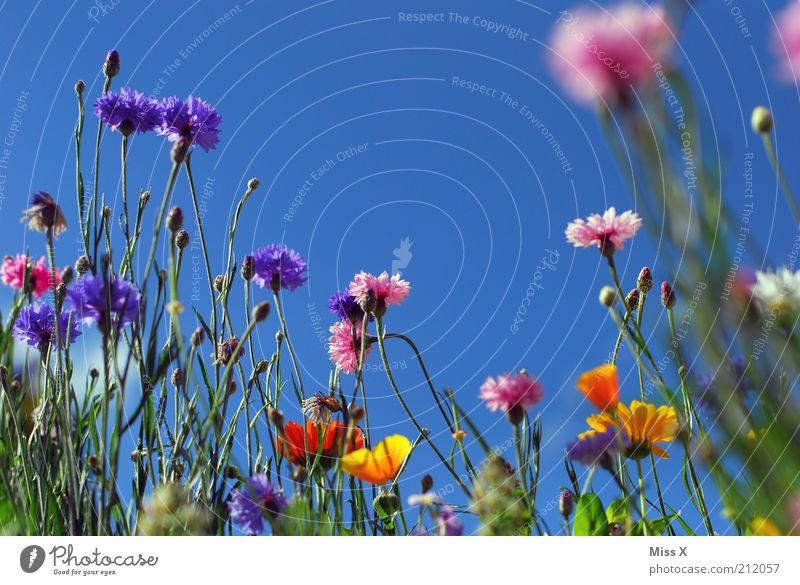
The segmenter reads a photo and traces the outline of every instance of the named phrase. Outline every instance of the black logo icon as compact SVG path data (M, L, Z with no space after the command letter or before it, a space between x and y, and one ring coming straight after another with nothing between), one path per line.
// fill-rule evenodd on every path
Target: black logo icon
M41 546L35 545L30 545L23 549L20 555L20 568L26 573L33 573L41 568L45 560L45 551Z

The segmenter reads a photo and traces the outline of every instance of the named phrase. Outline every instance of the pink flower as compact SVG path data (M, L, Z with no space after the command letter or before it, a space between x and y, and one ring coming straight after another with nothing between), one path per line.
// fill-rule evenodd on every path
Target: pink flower
M328 328L332 335L329 337L329 354L331 361L339 367L344 373L349 374L356 370L361 346L360 347L362 323L360 321L353 325L348 321L341 321ZM368 344L365 350L365 360L372 348ZM353 334L353 328L356 328L355 341Z
M3 259L3 263L0 267L0 277L4 284L14 289L22 290L25 286L25 275L27 270L29 274L29 284L31 293L38 299L45 293L52 288L52 274L46 263L45 258L41 257L35 265L26 255L19 254L14 258L7 256ZM56 283L60 283L60 277L56 273Z
M401 279L399 274L395 274L390 278L385 271L377 277L363 271L355 276L349 287L349 292L362 307L369 304L374 298L375 308L371 311L380 317L389 305L397 304L403 301L408 295L411 287L409 282Z
M664 7L629 2L608 8L581 9L561 12L551 42L552 50L550 62L554 77L563 83L566 91L579 101L591 103L601 99L610 105L629 102L632 98L631 89L656 78L652 68L668 59L673 42L669 21Z
M792 2L777 15L777 28L773 33L772 43L775 54L781 61L781 74L788 81L795 82L800 70L800 3Z
M608 255L619 249L623 249L623 242L633 237L641 227L642 221L638 214L632 211L627 211L618 216L615 209L611 207L601 216L597 214L591 214L587 220L577 219L568 224L565 232L568 241L576 247L589 247L596 245L604 255Z
M493 412L498 410L509 413L515 406L525 410L538 403L544 395L541 385L536 379L525 373L519 374L503 374L496 378L488 377L480 389L480 398L485 401L488 408Z

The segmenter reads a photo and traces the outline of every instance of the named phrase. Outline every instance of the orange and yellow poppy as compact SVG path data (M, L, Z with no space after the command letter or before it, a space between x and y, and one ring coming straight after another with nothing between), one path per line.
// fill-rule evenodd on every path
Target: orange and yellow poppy
M619 401L619 384L617 366L610 364L605 364L583 373L578 380L576 386L596 408L601 411L613 410Z
M371 450L364 448L352 452L341 457L341 468L357 478L372 484L380 485L395 479L411 450L411 443L407 437L400 435L392 435L385 438Z

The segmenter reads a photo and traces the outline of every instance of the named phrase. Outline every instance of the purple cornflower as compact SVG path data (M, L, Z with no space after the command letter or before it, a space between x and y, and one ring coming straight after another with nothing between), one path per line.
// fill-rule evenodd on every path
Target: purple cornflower
M207 102L191 95L185 102L178 97L174 96L163 100L160 106L162 119L159 134L167 137L171 143L183 137L200 146L206 152L213 150L219 141L219 129L222 119L215 109Z
M567 452L570 459L578 461L588 467L599 465L605 467L611 464L612 457L627 448L629 441L625 433L614 428L610 428L603 432L590 431L581 435L578 439L567 446Z
M348 321L354 324L360 323L364 316L364 311L353 296L346 289L335 293L329 298L328 307L330 312L338 316L341 321ZM370 314L370 321L374 321L374 316Z
M137 318L139 310L139 292L133 284L121 278L113 277L110 281L110 291L106 294L103 277L98 275L81 278L67 292L67 298L77 316L86 324L97 324L101 327L105 326L106 318L116 319L119 326L124 326L132 322ZM110 300L110 306L107 305L107 295Z
M119 94L110 91L97 98L94 107L94 114L113 131L117 131L126 136L136 133L143 133L153 130L161 125L162 117L158 102L131 88L120 89Z
M55 311L52 306L45 304L36 304L23 307L14 326L13 332L16 339L40 350L45 351L51 342L55 342ZM67 340L70 344L81 333L76 316L72 315L72 320L70 311L62 311L59 320L59 329L60 345L64 346Z
M270 288L276 292L282 288L292 291L304 284L307 279L307 264L304 258L296 251L282 244L273 244L257 249L252 253L254 274L252 279L254 283L263 288Z
M228 506L231 519L247 534L254 535L262 533L264 528L264 513L270 519L276 519L289 502L282 494L268 479L266 475L260 474L249 478L247 486L232 491Z
M454 511L450 506L445 505L440 508L438 517L436 518L438 534L442 536L462 536L464 528L462 522L459 520Z

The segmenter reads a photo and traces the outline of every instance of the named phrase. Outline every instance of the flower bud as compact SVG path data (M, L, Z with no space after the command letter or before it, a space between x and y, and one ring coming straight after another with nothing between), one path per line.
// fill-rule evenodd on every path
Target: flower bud
M184 377L183 372L181 368L176 368L172 373L171 378L171 382L174 387L178 388L182 386L184 381Z
M182 228L184 219L182 210L180 207L174 206L169 210L166 221L166 225L168 229L172 232L176 232Z
M269 314L270 310L270 303L267 301L263 301L254 307L252 314L253 318L257 322L262 322L266 319Z
M467 436L467 432L462 429L460 429L452 433L452 436L455 441L460 442Z
M255 372L258 374L263 373L267 370L268 366L268 361L265 359L260 359L255 365Z
M661 286L661 301L663 306L668 309L672 309L676 302L676 298L673 290L671 286L668 282L664 281Z
M400 499L396 494L384 491L383 491L373 500L373 507L380 515L387 516L392 516L397 513L400 508Z
M647 267L643 267L640 272L637 278L637 286L638 290L646 294L652 290L653 286L653 278L650 269Z
M284 422L284 416L282 412L275 408L271 407L267 409L267 415L268 419L272 425L279 429L282 429Z
M238 479L240 475L237 467L233 465L228 465L225 469L225 474L228 479Z
M104 63L103 70L104 75L108 78L112 78L118 75L120 68L120 58L118 50L110 50L107 54L106 59Z
M434 480L430 474L426 474L421 481L421 492L426 493L432 489L434 484Z
M85 83L84 81L79 79L74 85L74 89L77 95L82 95L85 89Z
M149 191L143 191L140 195L140 201L143 208L149 201L151 196L151 192Z
M250 191L254 191L255 190L259 187L260 183L259 179L257 178L251 178L248 182L247 186Z
M639 305L640 297L640 291L637 289L632 289L626 297L626 304L630 312L636 311Z
M61 282L56 286L55 291L55 296L56 304L60 307L66 295L67 287L65 283Z
M349 409L349 417L355 426L364 418L365 414L363 407L356 404L352 404Z
M201 327L197 327L191 336L190 341L193 347L198 347L203 343L205 335L205 330Z
M751 121L751 125L754 132L762 134L771 132L774 126L774 122L772 114L769 109L763 106L758 106L752 111Z
M77 260L75 264L75 269L78 274L81 275L85 274L90 268L90 264L88 259L85 255L81 255Z
M244 258L241 269L241 277L246 281L252 280L254 264L254 259L252 255L249 255Z
M559 511L564 518L569 518L574 510L574 501L571 491L564 489L559 498Z
M281 344L284 338L284 335L282 330L278 330L275 335L276 342L279 346Z
M229 383L228 386L228 395L231 396L235 394L237 390L237 385L236 381L232 379Z
M108 219L111 215L112 211L110 207L108 206L104 206L102 210L102 214L105 219Z
M222 292L224 287L225 280L223 276L221 275L217 275L214 279L213 283L214 289L218 292Z
M507 418L512 425L517 425L521 424L524 419L524 409L519 405L513 405L506 413Z
M72 266L67 265L62 271L61 274L61 280L65 285L69 285L74 279L75 271Z
M189 233L185 230L180 230L175 237L175 244L177 248L182 250L188 246L189 242Z
M609 286L604 286L601 290L599 296L600 304L606 307L612 307L615 301L616 297L616 293L615 289Z

